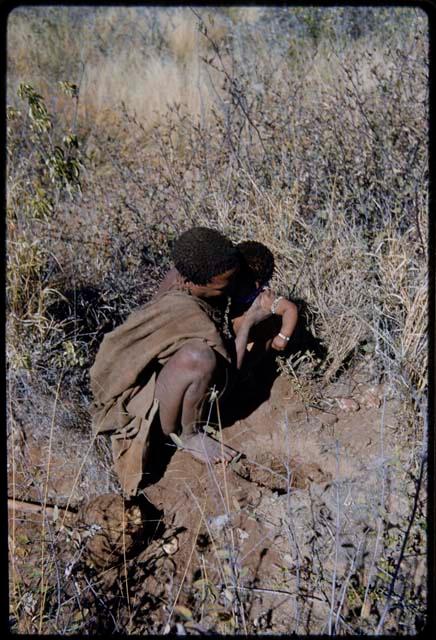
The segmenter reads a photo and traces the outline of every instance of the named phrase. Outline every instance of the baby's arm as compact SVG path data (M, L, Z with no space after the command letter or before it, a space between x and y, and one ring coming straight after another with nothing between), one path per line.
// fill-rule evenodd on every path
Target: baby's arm
M281 298L273 305L274 313L282 317L282 324L279 333L274 338L271 346L276 350L281 351L285 349L288 344L289 340L295 329L296 323L297 325L298 313L297 306L292 302L284 298Z

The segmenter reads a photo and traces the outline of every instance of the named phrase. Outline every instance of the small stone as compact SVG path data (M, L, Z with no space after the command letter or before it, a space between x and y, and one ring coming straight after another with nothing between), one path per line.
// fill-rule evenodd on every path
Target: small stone
M221 529L228 524L230 518L228 514L223 514L212 518L209 521L209 525L213 528L217 529Z
M315 417L325 426L330 426L334 424L338 421L337 415L332 413L323 412Z
M383 397L385 393L385 388L383 384L377 384L379 385L374 385L369 388L368 391L371 394L377 397L381 400Z
M366 408L379 408L381 403L380 399L375 395L369 392L368 392L363 396L361 401L363 406Z
M173 537L167 542L162 545L162 547L164 551L167 555L171 555L175 554L178 550L179 547L177 538Z
M336 401L340 409L345 412L356 412L360 409L360 405L355 399L348 397L336 397Z
M249 534L244 530L240 528L237 528L236 530L240 539L243 540L247 539L249 536Z

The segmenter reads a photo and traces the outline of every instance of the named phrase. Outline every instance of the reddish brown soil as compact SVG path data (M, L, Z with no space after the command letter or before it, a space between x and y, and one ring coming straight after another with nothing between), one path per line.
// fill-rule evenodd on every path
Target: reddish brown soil
M86 475L76 482L81 460L77 457L64 458L59 445L52 445L47 500L64 507L67 501L82 507L78 516L68 516L64 555L74 559L74 549L82 548L81 558L89 568L104 573L99 589L111 589L128 564L132 585L143 567L149 567L131 593L130 606L139 612L146 596L156 604L148 610L147 624L135 612L132 630L169 630L175 623L197 632L212 629L219 632L259 632L266 629L285 634L291 629L321 633L329 612L329 599L318 587L325 571L346 572L350 560L349 549L376 524L369 496L380 493L379 456L401 457L395 436L401 405L382 388L371 387L361 378L329 387L317 407L307 405L286 379L278 377L268 399L247 416L222 430L223 441L246 455L234 465L205 465L181 450L175 452L162 478L143 492L154 508L155 517L142 510L142 523L137 511L108 488L108 477L91 487ZM29 573L29 560L37 571L42 519L36 514L15 513L8 527L14 555L11 579L22 595L34 589L36 577ZM46 471L46 449L28 437L9 474L12 487L12 472L17 499L41 499L41 486L35 479ZM340 553L333 558L331 525L338 510L344 518ZM401 513L401 500L393 483L385 489L386 511ZM38 604L29 603L27 617L35 616ZM81 532L74 548L74 528ZM23 630L36 630L27 620ZM367 572L371 556L361 567Z

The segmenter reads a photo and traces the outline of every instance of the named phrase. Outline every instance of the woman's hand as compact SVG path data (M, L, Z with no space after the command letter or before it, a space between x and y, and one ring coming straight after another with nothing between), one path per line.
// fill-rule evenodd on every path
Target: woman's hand
M271 347L275 350L279 351L283 351L287 346L289 341L279 335L276 335L273 340L271 344Z

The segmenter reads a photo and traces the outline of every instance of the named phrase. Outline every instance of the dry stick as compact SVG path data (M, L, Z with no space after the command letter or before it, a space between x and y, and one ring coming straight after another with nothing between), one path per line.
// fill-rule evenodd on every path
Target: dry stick
M292 520L291 515L291 489L292 473L290 465L287 463L286 467L287 473L287 504L286 502L288 520L287 527L287 533L289 542L295 545L296 555L296 582L297 594L300 593L301 573L301 567L300 552L294 532L291 527ZM295 621L294 631L295 633L298 629L301 613L300 601L298 595L295 595ZM285 415L286 437L286 447L288 459L290 458L290 432L288 412L286 410Z
M78 115L78 111L80 96L80 90L82 83L86 66L82 59L80 62L81 66L81 73L80 78L78 83L77 92L73 97L75 98L75 106L73 118L72 129L71 127L72 133L75 133L76 129Z
M204 554L201 554L200 558L201 558L202 569L204 577L204 579L206 583L209 581L205 563ZM206 591L203 591L201 605L201 616L200 620L202 624L203 623L204 613L204 609L206 598Z
M221 497L225 510L228 515L230 512L230 501L229 497L226 473L226 466L224 460L224 446L222 434L222 424L219 405L219 398L215 386L212 390L209 413L206 426L208 425L211 413L212 406L212 402L215 401L216 405L217 416L219 429L222 459L221 460L223 473L225 497L224 496L218 483L212 465L208 465L212 474L212 477ZM233 529L230 529L230 534L233 553L235 553L235 545ZM241 605L241 616L245 632L247 634L245 616ZM232 570L233 579L235 576L235 569L233 561L232 563ZM225 578L223 583L226 583Z
M223 494L220 486L217 481L212 464L211 465L207 458L207 465L212 475L212 478L217 488L225 510L227 514L230 512L230 503L226 478L226 471L223 454L223 449L222 426L218 400L218 394L214 386L211 395L209 412L206 423L207 427L209 424L212 407L212 403L215 399L216 404L218 424L220 431L220 439L222 458L224 484L225 488L225 497ZM215 552L218 559L218 555L214 540L209 528L205 515L190 487L186 485L197 506L206 525L208 532L213 544ZM222 575L222 580L227 588L228 586L225 574L221 566L219 568ZM233 533L233 529L230 530L233 552L235 552L235 545ZM243 610L241 616L243 623L246 634L246 624ZM234 566L232 566L234 577Z
M74 585L75 595L70 600L75 600L82 616L82 622L85 616L84 616L82 603L80 597L82 591L78 583L77 579L73 575L72 579L73 587ZM66 622L66 628L68 629L71 620L75 612L68 611L67 616L69 612Z
M257 587L236 587L229 587L238 590L254 592L259 592L271 594L276 595L284 595L291 596L295 597L299 595L297 591L295 592L279 589L272 589ZM304 598L320 601L325 603L325 599L320 597L308 594L304 594Z
M274 207L273 203L268 193L261 190L252 177L247 171L245 168L241 167L241 169L246 175L259 195L260 196L267 199L272 209Z
M291 468L288 462L290 458L290 434L288 413L289 412L285 411L285 416L284 420L285 424L285 436L286 446L287 460L286 464L287 480L287 502L286 500L287 514L289 515L291 506L290 501L292 474Z
M108 613L113 621L115 629L113 630L116 632L121 632L120 628L117 621L111 611L109 607L105 602L98 592L94 589L93 585L86 574L83 575L87 584L87 588L89 588L95 597L98 601ZM78 589L78 593L80 597L80 589ZM80 600L78 597L79 607L80 605Z
M13 496L15 499L16 479L16 466L14 444L14 439L13 435L15 430L15 420L13 416L12 408L11 403L12 394L10 392L9 396L10 408L10 414L12 417L12 486ZM15 546L16 533L15 526L15 516L12 519L12 551L11 555L12 571L12 575L13 593L15 597L16 586L15 579L15 552L14 554ZM9 499L8 502L9 505ZM19 589L19 583L18 586Z
M21 598L20 588L21 586L19 581L16 585L15 578L16 574L15 569L15 543L16 535L15 524L15 515L12 519L12 548L10 556L11 556L12 570L12 576L13 596L15 601L15 594L17 590ZM14 444L12 440L12 487L13 495L15 498L16 478L16 464L15 457ZM15 429L14 424L15 420L12 417L12 434ZM10 407L10 415L13 416L13 413ZM14 603L13 608L16 611L17 608ZM10 392L9 399L12 395ZM8 502L9 505L9 499Z
M77 509L70 507L67 509L48 504L44 506L42 503L19 500L8 497L8 509L15 511L21 511L31 513L45 513L46 516L50 516L54 519L58 513L67 512L66 515L74 516L77 512Z
M127 603L128 608L129 612L129 627L131 626L132 622L132 612L130 602L129 589L127 569L126 546L125 536L126 524L125 499L123 494L123 509L122 532L123 556L123 563L125 579L125 583ZM128 632L129 634L129 628Z
M266 533L258 541L245 555L241 557L240 562L243 563L245 559L251 555L258 547L262 546L266 539L267 541L271 543L272 542L270 533Z
M281 480L284 480L288 478L282 474L272 470L270 467L261 464L250 458L246 456L246 457L242 458L248 463L253 466L258 468L269 472L273 476ZM232 469L236 475L245 479L243 475L238 471L236 465Z
M304 268L306 264L308 258L313 245L315 242L315 238L313 238L305 254L303 262L292 289L290 294L291 298L296 289L297 285L298 284Z
M195 548L198 536L201 528L202 519L200 516L199 521L199 525L196 533L194 539L193 545L191 550L190 555L186 564L183 576L178 590L175 598L170 612L167 621L167 625L169 625L171 619L178 599L182 589L192 558Z
M335 556L333 577L332 586L331 599L330 612L328 624L328 635L332 635L332 624L335 601L338 556L339 542L340 516L339 483L339 445L337 439L335 443L336 451L336 508L336 518L335 541Z
M377 521L377 534L373 556L369 572L367 585L365 591L363 603L361 608L360 617L361 619L363 617L371 583L371 575L375 567L379 545L381 540L383 519L380 514ZM386 393L384 390L380 435L381 456L382 464L382 476L381 499L380 509L383 510L385 497L385 483L386 481L384 463L384 424L386 400Z
M59 396L60 387L62 382L63 371L62 370L56 391L54 406L50 429L47 466L47 472L44 492L44 496L42 516L41 548L41 589L42 597L39 620L39 627L38 631L41 635L42 628L44 607L45 609L46 593L44 590L45 585L44 582L45 577L44 566L44 551L46 515L45 515L48 493L48 488L50 473L50 469L51 455L53 435L57 404Z
M358 545L351 562L347 576L342 587L342 591L338 608L336 613L335 628L335 635L339 634L338 633L338 628L339 620L341 617L341 610L344 603L347 590L348 584L355 570L356 566L356 560L363 542L364 538L361 538Z
M229 82L232 89L230 93L231 95L236 101L243 114L249 123L253 128L255 130L266 156L268 155L263 139L258 128L249 115L241 101L235 81L228 72L225 66L218 46L212 38L208 35L206 26L201 16L190 6L191 10L197 18L204 29L202 33L211 45L213 50L217 55L221 65L221 69Z
M226 468L223 455L224 451L223 447L222 426L221 418L220 414L218 396L215 397L217 414L219 427L222 455L222 464L226 501L227 513L230 513L230 502L227 483ZM232 549L231 561L232 575L233 582L236 583L234 558L235 554L235 544L233 527L230 527L230 534ZM245 617L243 607L238 597L238 601L240 608L240 615L241 617L245 635L247 635L247 630Z
M229 132L231 124L227 122L227 132L226 138L230 147L231 147L231 151L238 165L242 170L243 164L239 153L239 149L236 149L233 143L231 136ZM225 108L224 102L221 96L217 91L213 82L211 76L207 67L206 68L206 72L212 88L215 94L221 103L224 112ZM207 158L206 160L206 168L207 176L210 181L210 173ZM230 172L231 166L229 166L229 177L227 183L227 194L230 186ZM217 69L218 68L210 64L213 68Z
M212 478L217 489L223 504L224 509L226 508L225 499L220 486L216 480L216 476L213 470L213 466L209 459L209 457L204 446L204 443L202 442L206 461L206 465L208 469L211 473ZM216 391L215 386L212 390L211 403L216 397ZM209 419L211 414L212 404L209 410L209 414L208 419L205 425L205 427L209 426ZM186 446L184 450L189 450ZM221 446L222 444L222 439L221 441ZM222 445L221 447L221 452L222 450Z
M401 549L389 589L382 615L375 631L375 635L380 635L384 622L386 616L390 608L390 604L392 597L396 581L397 580L401 564L404 558L406 548L418 506L419 496L424 475L424 471L426 462L424 455L422 455L421 459L419 476L417 480L413 506L407 529L404 537Z
M87 580L88 586L80 591L81 594L83 594L89 589L93 591L93 586L99 586L99 582L101 578L114 569L118 569L121 565L121 563L112 565L112 566L106 569L102 570L97 574L96 573L94 583ZM67 599L61 603L61 606L65 606L78 597L76 596L72 596Z
M20 510L26 511L28 512L37 511L41 513L43 509L43 504L41 501L37 502L25 501L16 501L18 500L8 498L8 509L12 509L13 511ZM58 619L61 602L61 582L59 572L58 562L55 559L51 561L54 563L56 568L56 577L58 601L59 605L56 614L56 624ZM46 516L48 512L54 519L56 514L56 508L53 504L46 508ZM12 562L14 567L15 558L14 553L12 553ZM51 544L53 549L53 537L50 531ZM14 529L15 527L15 514L12 520ZM15 494L15 481L13 484L13 491ZM15 467L15 457L12 461ZM44 505L47 507L47 501Z
M86 462L92 447L93 447L98 434L96 432L92 438L89 446L83 459L78 471L71 490L65 509L64 516L61 523L60 528L64 526L66 515L70 507L70 502L73 495L81 474L83 468Z
M226 576L223 569L221 559L218 554L218 550L216 544L205 515L204 510L199 503L197 499L190 486L185 482L185 486L195 503L205 524L209 537L211 541L214 552L218 561L218 569L222 581L227 588L226 580Z

